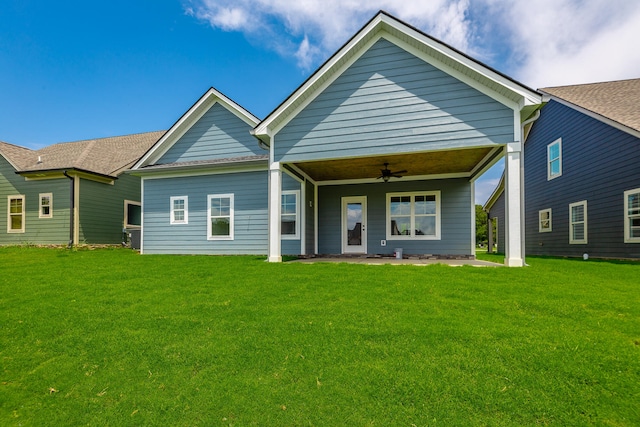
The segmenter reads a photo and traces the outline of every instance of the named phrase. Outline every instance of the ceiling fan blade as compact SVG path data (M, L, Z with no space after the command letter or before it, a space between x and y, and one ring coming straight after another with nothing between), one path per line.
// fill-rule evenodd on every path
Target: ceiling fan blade
M407 172L407 170L400 170L402 171L397 171L391 172L391 175L402 174Z

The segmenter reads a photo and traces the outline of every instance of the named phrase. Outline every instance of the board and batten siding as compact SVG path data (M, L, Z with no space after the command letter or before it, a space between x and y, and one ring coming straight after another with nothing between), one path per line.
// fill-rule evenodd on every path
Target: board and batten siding
M341 229L342 207L341 203L342 197L355 196L367 196L367 254L393 254L395 248L403 248L404 254L463 255L473 255L472 242L472 208L469 202L471 198L471 184L465 179L413 181L333 186L319 186L319 211L318 218L319 254L340 254L342 250ZM386 193L419 192L422 191L440 191L441 202L441 240L387 240L386 246L381 246L381 241L386 239L386 223L387 219L386 204Z
M33 244L66 244L69 240L69 220L70 184L68 179L59 179L32 181L26 181L24 177L15 174L15 169L0 155L0 245ZM7 233L8 195L25 195L25 233ZM49 218L39 218L39 197L40 193L51 193L53 197L53 216Z
M514 111L411 54L385 39L380 39L339 77L277 133L274 145L276 161L313 160L355 156L493 145L514 142Z
M624 191L640 187L640 139L557 102L551 100L541 111L541 116L534 125L528 138L524 151L526 228L526 254L533 255L579 256L586 253L593 257L640 258L640 243L624 243ZM587 244L569 244L569 204L587 200ZM562 137L562 176L547 181L547 145ZM540 210L552 208L552 231L539 233L538 214Z
M220 104L216 102L168 151L155 163L160 164L237 157L242 156L263 155L268 152L260 148L256 139L250 135L251 126L243 121Z
M147 254L211 254L224 255L247 254L266 254L268 245L268 195L267 188L268 176L266 171L239 172L225 174L149 179L143 179L144 194L143 209L143 251ZM214 194L230 194L234 194L234 240L207 240L207 196ZM170 224L170 200L171 196L188 196L188 224Z

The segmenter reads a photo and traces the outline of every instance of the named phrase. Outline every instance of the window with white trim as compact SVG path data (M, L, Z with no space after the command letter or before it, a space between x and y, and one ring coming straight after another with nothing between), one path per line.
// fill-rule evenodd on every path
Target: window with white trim
M133 229L140 228L142 224L142 212L141 203L136 201L124 200L124 227L129 229Z
M429 192L395 193L387 193L387 240L423 239L439 240L441 235L440 224L440 191L433 191Z
M188 196L171 196L170 199L170 224L188 224Z
M53 212L52 193L40 193L39 196L39 218L53 218Z
M552 211L549 207L549 209L539 210L539 232L552 232Z
M558 177L562 175L562 140L563 139L559 138L547 146L547 158L548 174L547 179L550 180Z
M299 190L288 190L286 191L282 191L281 198L281 235L282 239L299 239L299 231L300 227L298 203L300 192Z
M218 194L216 195L207 195L208 224L207 225L208 231L207 240L234 240L234 194Z
M25 233L25 195L12 195L8 197L7 210L8 210L7 221L7 233Z
M630 190L624 192L625 225L624 229L625 233L625 243L640 243L640 188L636 189Z
M569 222L570 226L569 233L570 233L569 240L570 244L587 244L587 200L579 202L573 203L569 205Z

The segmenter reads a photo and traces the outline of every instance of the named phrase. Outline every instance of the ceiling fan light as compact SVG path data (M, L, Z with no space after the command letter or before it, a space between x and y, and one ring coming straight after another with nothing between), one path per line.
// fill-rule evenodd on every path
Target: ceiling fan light
M389 175L385 175L382 177L384 182L387 183L389 181L390 177Z

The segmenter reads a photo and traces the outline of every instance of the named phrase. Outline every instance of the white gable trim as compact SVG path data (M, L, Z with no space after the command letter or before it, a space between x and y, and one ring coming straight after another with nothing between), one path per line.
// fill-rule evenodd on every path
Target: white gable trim
M199 120L217 103L253 128L259 123L259 119L218 91L211 87L155 144L131 169L134 170L153 164L158 160Z
M436 67L507 106L517 112L525 105L538 104L542 102L540 94L515 82L426 35L387 14L381 12L333 56L300 87L252 131L253 134L267 141L281 129L358 59L376 42L383 37ZM460 64L468 73L460 71L443 61L447 59L456 64ZM434 52L434 56L413 46L412 42ZM487 84L483 84L482 79L487 80ZM437 59L438 54L444 59ZM495 86L495 90L487 85Z

